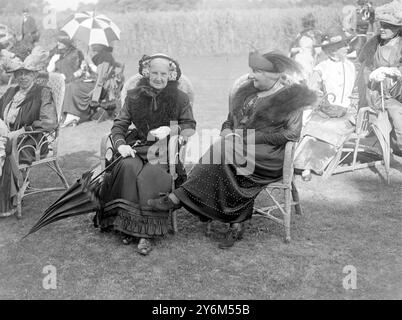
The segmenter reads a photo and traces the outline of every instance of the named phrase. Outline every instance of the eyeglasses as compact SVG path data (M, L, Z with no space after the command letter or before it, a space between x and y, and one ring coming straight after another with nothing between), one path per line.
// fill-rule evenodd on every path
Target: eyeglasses
M33 72L28 70L23 69L19 69L21 70L18 70L14 72L14 76L15 78L19 78L24 76L33 74Z

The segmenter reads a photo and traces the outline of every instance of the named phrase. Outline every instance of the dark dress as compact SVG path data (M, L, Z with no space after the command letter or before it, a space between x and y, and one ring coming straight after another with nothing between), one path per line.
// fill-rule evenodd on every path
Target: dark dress
M298 141L302 125L302 114L303 108L315 101L315 94L306 87L297 85L279 91L268 97L257 98L257 92L250 83L239 90L234 100L234 109L229 114L228 119L223 125L222 129L255 129L255 143L247 143L245 138L239 139L232 136L223 138L213 145L191 172L187 181L179 188L173 192L180 200L185 208L204 221L215 219L220 221L234 223L244 221L252 216L254 200L265 185L279 180L282 175L285 146L287 141ZM206 164L212 157L216 157L217 153L222 162L213 164ZM242 152L249 147L246 153ZM237 161L231 161L227 159L234 159Z
M63 74L66 78L65 79L66 84L74 80L74 73L80 69L81 64L84 59L83 53L72 45L64 50L59 50L58 51L56 47L50 54L49 58L56 54L60 54L60 58L55 64L55 72Z
M35 84L28 92L22 103L18 106L19 110L16 120L10 127L10 131L15 131L25 127L25 131L50 131L56 128L57 124L57 117L56 110L50 88L41 86ZM8 212L16 208L17 202L17 193L19 188L18 181L18 168L16 160L12 157L11 142L9 139L6 145L6 157L3 169L3 173L0 178L0 213ZM0 118L4 121L4 111L20 88L18 87L10 87L0 99ZM20 154L19 163L30 164L35 158L32 149L26 148ZM36 145L43 135L39 133L30 138L23 140L23 145ZM41 155L48 154L48 149L45 143L41 150Z
M112 136L116 149L123 144L131 144L135 141L140 141L140 146L135 148L137 153L135 158L127 157L118 162L110 173L106 175L100 193L102 205L95 218L95 225L104 228L111 227L131 236L144 237L162 236L168 232L168 212L163 212L152 211L147 204L147 200L158 197L160 193L166 193L171 191L172 179L167 171L168 167L166 157L165 139L156 143L149 135L150 131L161 126L169 126L171 121L176 121L184 135L183 130L190 131L195 129L196 122L193 117L192 109L188 96L177 88L177 82L169 82L167 87L158 93L151 88L146 79L142 79L136 88L129 91L124 105L111 130ZM153 162L149 151L158 149L159 153L155 153L159 159L158 163ZM136 128L127 136L128 127L133 123Z
M90 92L95 88L95 84L97 76L95 73L91 73L90 78L86 79L84 77L74 80L70 83L66 85L66 89L65 96L63 104L63 112L71 114L79 117L83 121L87 120L90 116L90 105L91 97ZM110 51L102 51L94 56L92 59L93 63L98 67L99 65L105 62L109 63L111 65L115 65L116 63Z

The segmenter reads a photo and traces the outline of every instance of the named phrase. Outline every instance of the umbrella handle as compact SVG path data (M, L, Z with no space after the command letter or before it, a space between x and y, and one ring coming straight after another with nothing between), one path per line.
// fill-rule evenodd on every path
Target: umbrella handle
M385 112L385 108L384 93L384 88L383 81L380 82L381 95L381 99L382 111Z

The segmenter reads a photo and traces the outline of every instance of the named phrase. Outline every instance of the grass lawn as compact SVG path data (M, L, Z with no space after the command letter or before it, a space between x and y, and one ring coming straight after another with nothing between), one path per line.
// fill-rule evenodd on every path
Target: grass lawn
M58 197L60 193L50 193L25 198L23 206L23 220L10 217L0 219L0 299L245 299L402 299L402 217L401 212L402 158L395 157L392 163L391 184L387 185L383 178L384 170L368 169L334 176L327 180L315 176L311 182L297 181L304 212L303 216L292 216L292 243L283 243L283 232L275 223L256 217L246 223L245 238L228 251L218 249L217 244L226 228L224 224L214 223L212 238L204 237L202 223L184 210L178 212L179 233L156 242L156 246L150 256L142 257L135 252L135 246L123 246L118 235L101 233L92 226L92 213L51 224L24 240L20 240L48 206ZM247 58L211 58L181 59L183 71L193 82L196 89L195 117L199 128L218 128L225 119L227 110L227 93L234 80L247 70ZM62 167L70 183L99 161L99 145L101 137L109 131L112 121L98 123L90 122L61 130L60 152ZM57 267L57 290L45 290L42 285L43 269L47 264ZM357 290L345 290L342 285L344 276L343 267L351 265L357 269ZM45 168L38 171L32 180L37 185L57 183L56 177ZM135 73L136 58L127 63L128 75ZM258 198L256 202L263 203L266 199Z

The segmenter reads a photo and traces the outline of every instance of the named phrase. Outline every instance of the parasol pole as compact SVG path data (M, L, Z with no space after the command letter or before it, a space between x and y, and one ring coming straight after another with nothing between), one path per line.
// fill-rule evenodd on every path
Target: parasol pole
M105 171L111 167L121 159L122 159L122 155L119 156L103 170L96 176L91 180L91 184L93 182L102 175ZM136 141L131 145L129 146L132 147L136 147L139 143L138 139L137 141Z

